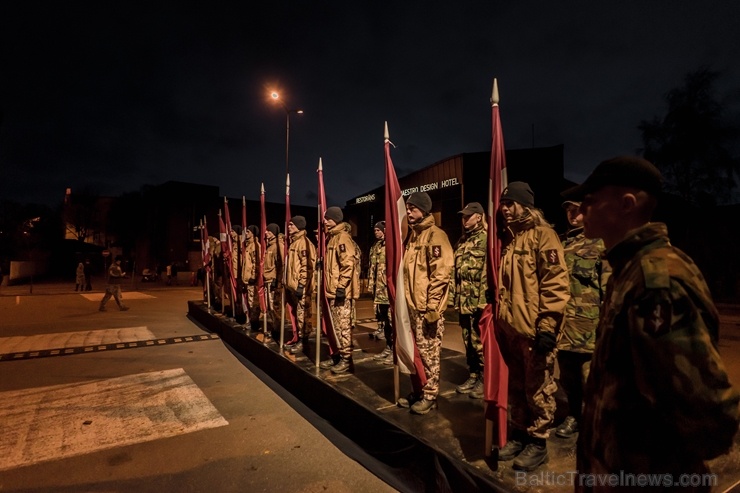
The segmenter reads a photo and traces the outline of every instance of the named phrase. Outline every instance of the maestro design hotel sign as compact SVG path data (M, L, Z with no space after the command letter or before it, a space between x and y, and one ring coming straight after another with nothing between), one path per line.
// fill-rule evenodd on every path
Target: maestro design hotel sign
M460 183L457 177L451 178L424 184L417 186L407 188L401 191L403 196L407 196L414 192L427 192L435 190L459 185ZM373 193L356 198L355 204L359 204L367 202L374 202L376 199L376 195Z

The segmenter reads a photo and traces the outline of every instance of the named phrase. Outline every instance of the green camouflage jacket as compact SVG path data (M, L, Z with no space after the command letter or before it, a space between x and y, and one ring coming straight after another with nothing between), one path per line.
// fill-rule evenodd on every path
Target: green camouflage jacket
M369 255L368 291L373 294L373 299L375 304L389 304L386 275L386 258L385 239L380 239L371 247Z
M461 314L472 314L477 310L485 308L486 302L485 291L487 287L486 261L487 241L487 232L482 221L476 228L465 233L458 242L455 249L454 270L454 307Z
M607 282L612 270L607 261L601 258L605 248L602 239L587 239L583 233L583 228L578 228L567 234L563 244L564 255L569 274L571 296L566 306L564 320L558 345L559 350L578 352L593 352L595 340L595 332L599 321L600 307L604 297Z
M666 226L661 223L649 223L632 231L605 254L613 270L608 286L584 399L585 403L577 452L577 468L580 473L650 473L677 474L703 472L704 462L727 451L737 430L739 394L731 385L717 349L719 317L702 274L690 258L670 244ZM598 488L580 488L576 491L602 491Z

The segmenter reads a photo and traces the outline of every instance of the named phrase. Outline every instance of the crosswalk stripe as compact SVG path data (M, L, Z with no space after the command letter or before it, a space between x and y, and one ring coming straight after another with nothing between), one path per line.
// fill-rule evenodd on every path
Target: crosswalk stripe
M0 354L57 349L72 347L91 346L102 344L122 343L143 340L154 339L154 334L145 326L131 327L73 332L53 333L25 336L17 336L0 338Z
M124 301L146 299L153 299L157 297L151 295L136 291L122 291L122 300ZM105 294L103 293L80 293L80 297L81 296L90 301L100 302Z
M122 446L145 442L227 425L228 423L182 368L95 381L5 392L0 392L0 437L0 471L51 460L55 460Z

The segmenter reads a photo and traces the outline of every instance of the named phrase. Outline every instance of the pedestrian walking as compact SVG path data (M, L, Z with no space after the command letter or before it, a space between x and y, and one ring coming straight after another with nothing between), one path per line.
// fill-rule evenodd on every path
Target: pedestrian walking
M121 268L122 256L117 256L111 265L108 271L108 280L105 293L100 304L99 311L106 311L105 305L111 297L113 297L120 310L125 311L129 309L129 307L124 305L122 301L121 286L122 280L126 277Z

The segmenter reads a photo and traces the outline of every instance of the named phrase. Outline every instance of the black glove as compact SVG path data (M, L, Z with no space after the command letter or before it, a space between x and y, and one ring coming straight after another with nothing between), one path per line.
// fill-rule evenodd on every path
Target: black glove
M303 296L304 291L304 287L303 285L299 285L295 291L294 293L295 293L296 298L301 299Z
M549 332L541 330L538 330L536 333L533 344L533 348L535 352L543 355L552 352L556 345L556 337L554 333Z
M270 285L269 285L271 290L276 290L277 288L277 279L273 279L270 283Z
M346 293L345 288L337 288L335 294L335 298L338 302L343 303L346 297Z
M486 289L485 292L485 298L487 303L489 304L493 304L495 299L494 297L493 290L489 289Z
M248 280L248 285L253 286L257 284L257 279L252 279Z

